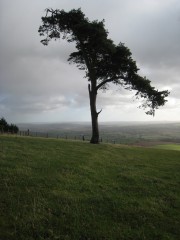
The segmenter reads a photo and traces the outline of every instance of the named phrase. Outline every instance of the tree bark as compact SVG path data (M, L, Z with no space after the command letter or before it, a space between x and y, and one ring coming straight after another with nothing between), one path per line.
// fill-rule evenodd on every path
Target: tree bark
M98 122L98 118L99 112L98 114L96 110L96 106L97 90L94 88L90 89L90 83L88 86L90 102L91 117L92 125L92 136L90 142L90 143L97 144L99 143L99 133Z

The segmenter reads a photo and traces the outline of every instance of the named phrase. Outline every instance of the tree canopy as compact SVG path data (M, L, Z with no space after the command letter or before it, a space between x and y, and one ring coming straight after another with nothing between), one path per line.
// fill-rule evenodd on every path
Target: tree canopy
M85 76L88 80L90 102L92 121L92 128L93 126L93 115L97 118L99 114L96 110L96 96L98 90L104 90L108 89L110 83L119 85L129 90L136 90L135 97L144 99L142 106L146 110L146 114L154 115L155 111L159 106L163 106L169 93L168 91L159 91L152 86L150 81L145 77L140 76L138 73L138 68L135 61L132 58L131 52L121 41L117 46L112 40L108 38L108 32L105 28L104 21L90 21L80 9L74 9L68 12L61 10L46 9L46 13L45 17L42 17L42 24L39 28L39 32L41 36L46 37L40 42L47 46L52 39L56 40L61 38L66 40L70 43L75 42L76 46L76 50L70 54L68 61L71 63L75 63L79 69L85 71Z

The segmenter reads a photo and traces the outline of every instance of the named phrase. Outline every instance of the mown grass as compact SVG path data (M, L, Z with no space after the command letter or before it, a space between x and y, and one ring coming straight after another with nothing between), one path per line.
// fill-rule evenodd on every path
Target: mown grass
M180 197L179 183L180 179L180 153L176 151L170 151L166 150L103 144L93 145L84 142L34 138L12 137L0 136L0 235L0 239L5 240L60 239L87 240L98 239L108 240L113 239L134 240L138 239L159 240L179 239L180 234L179 225L180 213L179 209Z

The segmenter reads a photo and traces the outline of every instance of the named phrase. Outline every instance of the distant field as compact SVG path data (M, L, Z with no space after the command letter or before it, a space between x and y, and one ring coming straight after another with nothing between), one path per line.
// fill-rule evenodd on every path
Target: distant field
M114 122L110 123L99 123L100 135L100 139L104 143L117 143L131 145L129 144L146 146L154 144L155 142L166 143L180 143L180 123L178 122L167 123L163 122L162 123L140 122ZM20 130L25 131L30 130L30 135L35 136L49 137L69 139L77 139L82 140L83 136L87 142L91 137L91 123L69 123L35 124L18 124Z
M180 144L165 144L163 145L157 145L154 147L160 149L173 150L180 151Z
M0 136L0 239L5 240L96 240L178 240L180 235L180 152L167 150L109 144L92 145L87 142L53 139L25 137Z

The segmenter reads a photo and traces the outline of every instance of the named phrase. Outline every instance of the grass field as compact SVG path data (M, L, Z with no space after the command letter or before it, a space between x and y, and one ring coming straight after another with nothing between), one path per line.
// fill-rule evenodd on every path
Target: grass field
M180 151L180 144L164 144L162 145L156 145L155 148L169 150L173 150Z
M14 137L0 136L0 240L44 240L67 240L71 239L76 240L140 240L144 239L151 240L162 240L179 239L180 233L180 152L168 150L105 144L93 145L86 142L24 137Z

